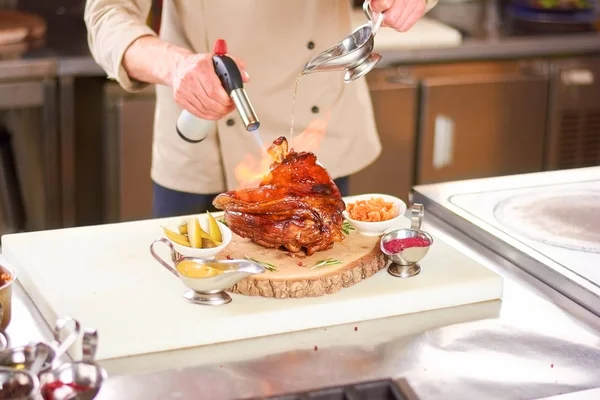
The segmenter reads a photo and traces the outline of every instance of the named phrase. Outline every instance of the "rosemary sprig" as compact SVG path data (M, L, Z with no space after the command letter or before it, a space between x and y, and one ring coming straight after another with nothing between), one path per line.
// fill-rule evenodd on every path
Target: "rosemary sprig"
M356 229L346 220L343 223L342 227L342 231L347 235L348 235L351 233L349 232Z
M245 255L245 258L250 261L263 265L266 269L272 272L273 272L277 271L277 267L275 265L264 262L259 261L252 258L247 255Z
M342 261L337 259L327 258L329 259L319 261L313 266L309 269L311 270L322 267L327 266L335 265L337 264L341 264Z

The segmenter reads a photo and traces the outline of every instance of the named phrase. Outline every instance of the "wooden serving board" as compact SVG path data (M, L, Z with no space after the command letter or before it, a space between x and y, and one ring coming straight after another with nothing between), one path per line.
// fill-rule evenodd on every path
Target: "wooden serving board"
M47 322L53 326L58 315L68 315L78 319L84 326L98 329L100 337L97 360L115 359L290 332L388 317L497 299L502 297L503 281L501 277L434 236L434 244L421 263L423 270L419 275L406 279L395 278L383 270L362 281L328 295L298 298L272 298L231 294L233 301L225 306L213 307L191 304L182 299L186 287L151 256L148 248L154 239L163 235L161 227L178 222L180 217L6 235L2 236L2 257L17 270L18 279ZM349 261L347 251L351 252L353 260L337 269L343 270L359 260L369 260L368 248L358 250L352 243L375 247L375 239L350 236L347 242L331 252ZM298 278L298 270L288 265L279 272L280 279ZM248 244L237 240L223 252L249 251ZM309 273L312 280L333 274L333 269ZM157 251L168 260L169 254L167 246L158 246ZM269 256L261 250L248 256L257 258ZM409 227L410 221L403 217L397 227ZM380 268L380 264L372 263L370 271ZM327 256L326 252L315 255L315 259ZM274 282L276 273L267 281ZM343 272L341 286L345 286ZM277 261L278 255L269 260Z
M292 254L281 250L264 248L248 239L244 239L234 234L231 244L216 258L224 258L229 257L242 259L248 256L259 262L268 263L276 267L276 271L268 271L264 274L248 277L237 284L230 290L234 293L254 296L273 297L281 299L288 298L316 297L335 293L345 287L349 287L372 276L383 268L386 264L386 259L379 247L379 237L365 237L351 230L342 243L335 243L332 249L314 254L310 256ZM339 264L316 267L320 262L327 259L340 260Z

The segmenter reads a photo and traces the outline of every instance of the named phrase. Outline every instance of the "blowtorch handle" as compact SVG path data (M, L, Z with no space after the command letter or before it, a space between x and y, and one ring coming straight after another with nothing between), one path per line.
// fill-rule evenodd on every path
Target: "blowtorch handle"
M181 139L189 143L200 143L207 137L210 131L216 129L216 122L199 118L194 115L187 110L183 110L179 116L176 125L176 130Z
M213 64L215 72L219 79L223 87L230 96L235 89L243 89L243 82L240 70L233 59L225 55L215 55L213 58Z
M233 59L225 55L213 55L213 67L223 87L232 99L242 119L247 130L252 131L257 130L260 124L257 118L253 108L245 92L241 73L237 65ZM184 140L190 143L198 143L203 141L216 124L214 121L204 120L195 116L184 109L178 118L176 125L176 129L179 136Z
M205 139L211 130L215 128L216 124L214 121L205 120L197 117L186 110L183 110L178 118L176 125L176 129L179 136L184 140L190 143L200 143ZM219 79L223 87L231 97L232 91L239 88L243 88L243 83L240 71L233 59L224 55L215 55L213 58L213 65L215 72Z

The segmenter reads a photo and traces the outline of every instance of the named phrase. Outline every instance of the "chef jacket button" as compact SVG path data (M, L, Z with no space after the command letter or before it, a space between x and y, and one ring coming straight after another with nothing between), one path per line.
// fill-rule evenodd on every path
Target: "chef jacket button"
M311 50L315 48L315 43L313 41L309 41L307 45L307 47L310 51Z
M233 126L235 123L234 119L228 119L226 122L227 126Z
M312 113L317 114L319 111L319 107L315 106L314 105L311 109Z

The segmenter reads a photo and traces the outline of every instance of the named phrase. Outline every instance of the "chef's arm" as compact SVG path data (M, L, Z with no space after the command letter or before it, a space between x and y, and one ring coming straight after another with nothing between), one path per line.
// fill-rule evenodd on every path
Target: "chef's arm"
M156 34L145 22L149 14L152 4L152 0L87 0L85 5L84 18L88 32L88 44L94 60L104 69L110 79L115 79L126 91L139 91L151 83L155 83L146 70L154 63L141 61L132 67L131 76L127 71L124 61L124 55L138 39L144 38L141 44L135 46L133 50L143 46L148 52L143 57L154 57L154 62L164 62L165 57L157 57L158 53L167 52L167 46L158 39ZM146 69L140 66L146 64Z
M177 64L194 53L185 49L163 41L157 37L156 33L145 24L151 7L151 0L87 0L84 17L88 31L88 41L91 52L95 60L106 72L110 79L115 79L125 90L133 92L141 90L150 84L158 84L171 86L173 81L172 76Z
M173 82L173 73L179 65L188 57L194 55L190 51L163 41L153 36L144 36L135 40L126 51L123 56L122 64L126 72L130 77L139 81L162 85L171 86Z
M223 87L214 70L211 54L195 54L183 48L162 41L145 23L151 7L151 0L87 0L84 17L88 30L88 40L90 49L95 60L106 72L110 78L114 79L127 91L138 91L150 84L159 84L173 87L174 99L178 105L200 118L217 121L235 109L232 100ZM242 63L238 62L244 81L249 81Z

